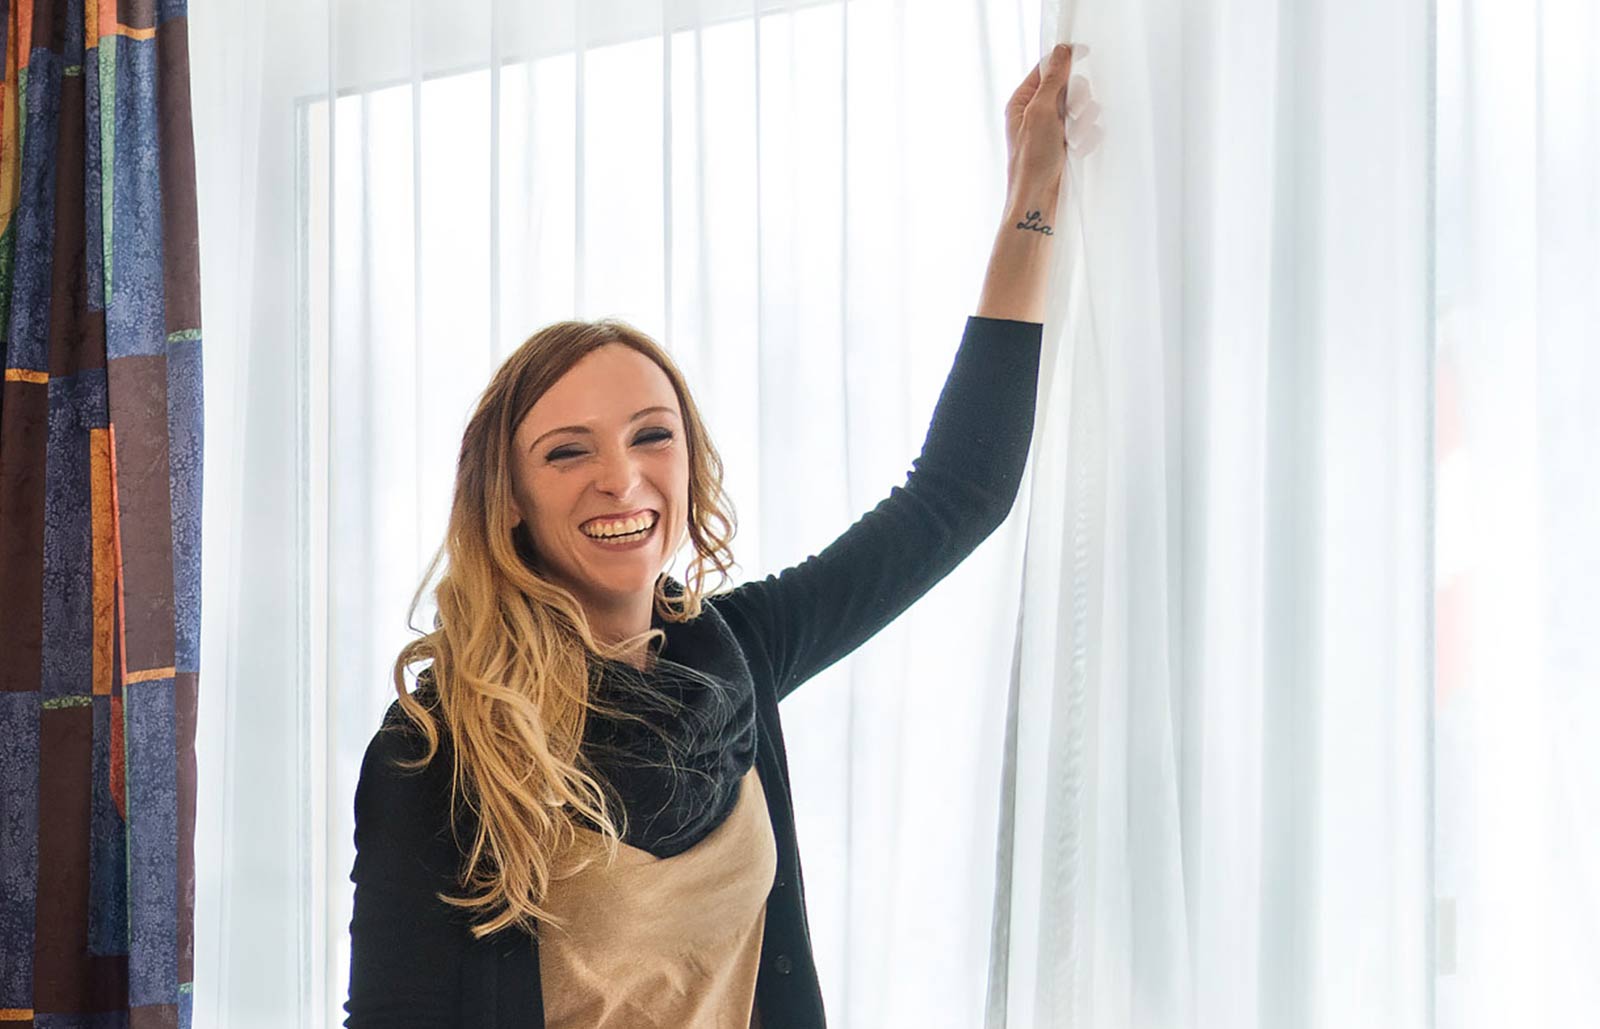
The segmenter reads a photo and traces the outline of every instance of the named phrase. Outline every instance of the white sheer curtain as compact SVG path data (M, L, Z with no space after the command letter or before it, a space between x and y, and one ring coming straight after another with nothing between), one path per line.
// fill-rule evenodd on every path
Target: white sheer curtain
M1600 422L1589 400L1600 259L1600 92L1591 59L1600 22L1587 2L1519 8L1477 0L1344 3L1047 2L1043 37L1088 42L1106 139L1077 184L1046 334L1048 414L1036 437L1025 596L1010 711L989 1026L1471 1026L1583 1024L1600 1005L1600 767L1593 634L1600 492L1592 456Z
M1594 1021L1600 1005L1600 638L1600 462L1600 413L1592 396L1600 373L1600 152L1600 12L1591 0L1547 0L1526 10L1485 0L1440 0L1438 459L1439 463L1438 890L1456 945L1440 952L1439 1022L1449 1026L1576 1025Z
M1419 1026L1431 1023L1429 817L1430 440L1430 21L1427 3L1073 2L1047 6L1046 36L1086 41L1107 138L1074 187L1061 280L1046 321L1050 400L1036 443L1005 833L990 1026Z
M1084 43L1104 137L1062 207L1031 474L1013 519L907 616L784 704L812 924L830 1020L835 1026L1562 1026L1600 1008L1600 834L1593 626L1600 512L1588 387L1600 257L1594 14L1585 0L1518 9L1479 0L1328 5L1292 0L944 4L813 0L638 4L321 0L255 6L234 0L191 9L207 352L206 568L197 842L196 1025L334 1026L347 980L351 800L358 759L385 706L406 603L442 528L460 426L498 357L550 320L618 314L658 336L683 364L722 449L739 518L740 578L775 570L818 549L904 478L973 305L1003 196L1002 104L1043 48L1061 38Z

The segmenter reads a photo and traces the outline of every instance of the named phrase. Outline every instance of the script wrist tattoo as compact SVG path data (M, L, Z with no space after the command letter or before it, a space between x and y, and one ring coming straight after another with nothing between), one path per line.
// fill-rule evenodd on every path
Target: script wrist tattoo
M1016 228L1029 231L1035 231L1045 235L1053 235L1053 230L1051 226L1041 223L1041 211L1035 210L1027 213L1026 220L1016 223Z

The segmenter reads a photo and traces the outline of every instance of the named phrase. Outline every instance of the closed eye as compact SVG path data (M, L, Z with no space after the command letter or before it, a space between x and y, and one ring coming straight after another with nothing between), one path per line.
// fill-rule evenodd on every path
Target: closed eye
M669 441L675 437L669 429L656 429L643 432L636 438L635 443L651 443ZM547 454L547 460L561 460L581 456L584 451L570 447L563 447Z

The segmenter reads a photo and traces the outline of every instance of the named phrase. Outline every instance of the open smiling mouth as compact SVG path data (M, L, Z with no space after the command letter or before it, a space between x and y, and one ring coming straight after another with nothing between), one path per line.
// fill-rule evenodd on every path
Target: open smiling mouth
M601 537L597 537L584 532L585 537L598 546L607 549L626 549L641 544L652 537L659 524L659 516L653 516L653 521L649 526L630 533Z

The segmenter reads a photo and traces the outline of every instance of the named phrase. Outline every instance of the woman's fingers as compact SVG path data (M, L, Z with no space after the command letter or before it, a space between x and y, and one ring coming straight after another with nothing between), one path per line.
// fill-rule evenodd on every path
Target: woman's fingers
M1069 92L1073 85L1084 81L1081 76L1071 76L1071 71L1077 62L1088 55L1090 49L1084 44L1071 44L1069 48L1062 50L1054 49L1032 69L1013 93L1006 106L1008 110L1026 107L1040 91L1042 87L1056 86L1058 90L1056 96L1060 97L1059 87L1062 81L1067 81Z
M1093 97L1090 81L1084 76L1074 75L1069 82L1064 103L1067 135L1067 146L1075 155L1082 156L1092 151L1103 138L1104 132L1096 122L1102 107Z
M1072 49L1064 45L1059 45L1052 49L1043 63L1043 73L1040 89L1051 91L1046 94L1053 97L1067 81L1074 63Z
M1067 144L1070 151L1077 156L1084 156L1093 151L1104 137L1104 132L1099 124L1090 124L1080 131L1069 132Z
M1066 103L1068 116L1077 117L1084 104L1092 101L1092 89L1089 81L1085 76L1076 75L1071 78L1068 86Z
M1085 154L1097 146L1103 133L1093 122L1100 108L1093 100L1086 77L1074 74L1075 65L1090 54L1087 44L1063 44L1050 49L1019 85L1006 105L1005 120L1008 151L1007 174L1010 188L1047 189L1059 182L1068 156Z

